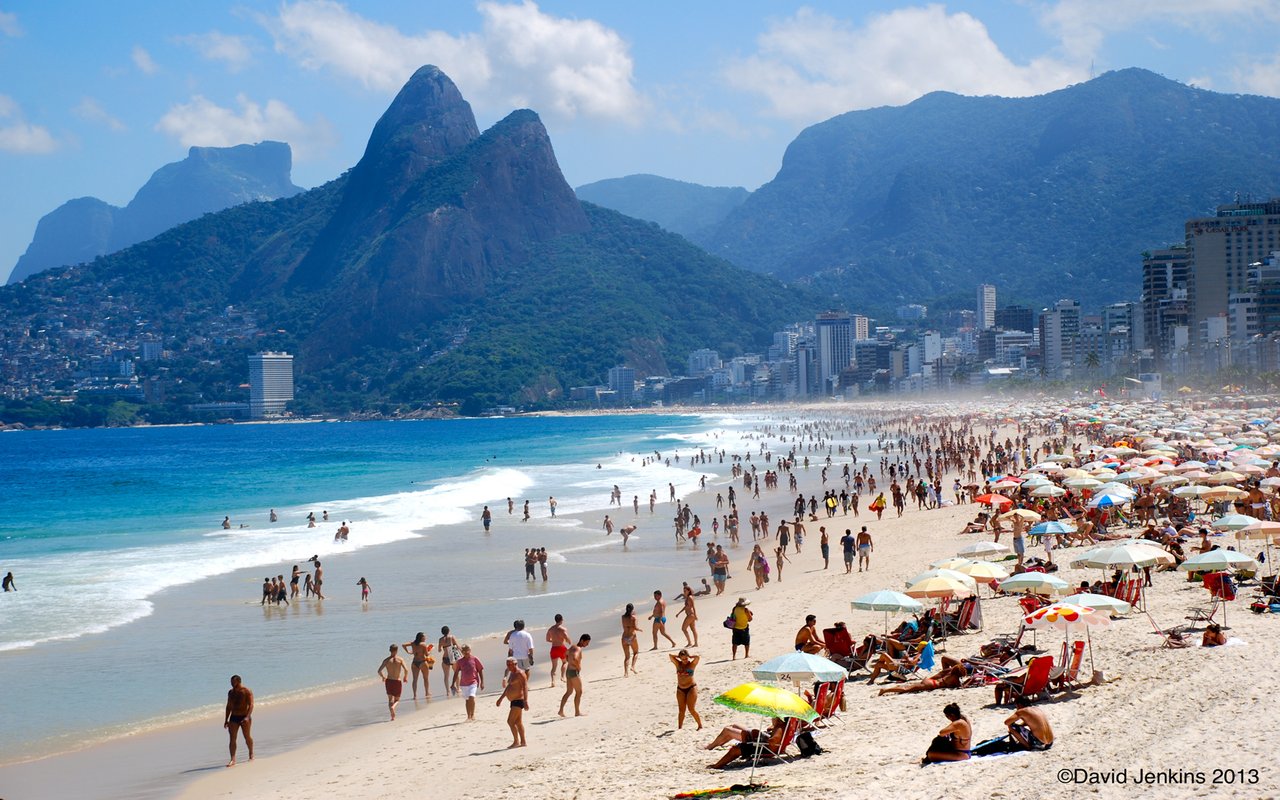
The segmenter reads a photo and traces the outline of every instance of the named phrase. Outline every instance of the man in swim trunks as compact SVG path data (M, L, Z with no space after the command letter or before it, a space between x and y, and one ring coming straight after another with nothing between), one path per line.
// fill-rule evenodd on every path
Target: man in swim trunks
M840 542L843 552L844 561L846 568L846 574L851 574L854 558L855 538L850 530L846 529L845 535L841 537Z
M470 645L461 646L462 658L454 664L455 671L452 685L455 694L460 693L464 697L468 721L474 721L475 703L475 698L478 692L484 690L484 675L483 666L479 659L472 655Z
M515 657L509 657L506 664L507 674L507 682L503 692L496 701L496 705L500 707L504 699L511 701L507 722L513 736L513 742L508 749L518 748L526 746L525 733L523 722L523 712L529 708L528 693L528 675L520 667Z
M1016 711L1005 720L1011 739L1025 750L1042 752L1050 749L1054 741L1054 735L1046 714L1041 710L1034 707L1031 698L1020 695L1015 701Z
M489 533L492 520L492 515L489 507L485 505L482 512L481 519L485 532Z
M665 638L673 648L677 645L666 632L665 628L666 618L665 614L667 605L660 590L654 590L653 595L655 603L650 619L654 622L652 629L653 646L650 650L657 650L659 633Z
M864 565L869 572L870 556L874 549L872 538L868 531L866 526L862 526L856 540L858 552L858 571L863 572Z
M567 653L566 690L562 698L558 712L559 716L564 717L565 704L572 694L574 698L575 716L583 716L580 708L583 686L581 674L583 651L591 640L590 634L582 634L577 644L568 649Z
M382 661L377 673L384 681L390 715L390 719L394 721L396 717L396 709L402 693L403 682L409 673L408 667L404 661L399 655L399 646L393 643L389 649L390 655Z
M556 684L557 669L564 679L566 667L565 660L571 638L564 624L562 614L555 614L555 624L548 629L545 639L550 644L551 678L551 684L554 688Z
M716 559L715 566L713 570L713 578L716 588L716 595L723 594L728 576L729 562L728 554L724 550L722 545L716 545Z
M818 632L816 626L816 615L808 614L805 620L805 624L797 633L795 639L795 650L809 654L821 654L826 647L826 643Z
M251 736L252 714L254 706L254 697L252 691L243 685L240 675L233 675L230 680L232 688L228 692L224 721L224 728L230 733L229 748L230 759L226 767L234 766L236 762L237 740L237 732L242 731L250 761L254 758L254 744Z

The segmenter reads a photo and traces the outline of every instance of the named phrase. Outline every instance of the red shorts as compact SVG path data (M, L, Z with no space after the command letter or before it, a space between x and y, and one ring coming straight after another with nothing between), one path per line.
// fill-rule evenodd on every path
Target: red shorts
M402 681L388 678L384 682L386 694L390 697L400 698L402 691Z
M567 648L560 645L551 646L550 653L550 658L554 660L564 660L567 655Z

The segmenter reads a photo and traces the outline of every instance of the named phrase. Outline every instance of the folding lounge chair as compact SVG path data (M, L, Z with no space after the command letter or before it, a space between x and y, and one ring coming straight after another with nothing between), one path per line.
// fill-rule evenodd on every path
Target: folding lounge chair
M1052 656L1040 656L1031 660L1020 678L1015 676L1002 678L995 688L996 703L1010 702L1020 696L1034 696L1045 692L1048 687L1048 678L1054 664Z
M848 670L853 671L864 668L866 663L866 657L859 658L855 652L851 635L847 628L833 628L824 629L823 638L828 648L828 657Z
M785 751L792 745L801 728L802 722L798 717L787 718L781 740L776 750L772 749L767 743L761 743L759 747L759 760L769 759L790 760Z
M1051 679L1050 685L1058 691L1062 691L1079 686L1078 678L1085 646L1085 641L1076 641L1072 649L1069 664L1056 679Z

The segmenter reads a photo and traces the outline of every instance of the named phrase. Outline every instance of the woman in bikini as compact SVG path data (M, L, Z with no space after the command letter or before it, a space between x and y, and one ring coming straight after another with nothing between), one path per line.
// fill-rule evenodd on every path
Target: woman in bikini
M404 644L403 648L411 654L412 660L411 666L413 698L417 699L417 687L419 676L421 674L425 697L430 698L431 694L429 687L429 670L434 664L434 658L430 655L434 645L425 643L425 633L419 632L411 643Z
M683 598L684 604L681 610L676 613L677 618L682 615L686 618L682 621L681 631L686 637L686 647L698 647L698 634L696 628L697 617L693 589L686 584L683 590Z
M640 627L634 613L634 604L628 603L621 618L622 631L621 644L624 655L624 678L629 672L638 674L635 666L639 651L638 634Z
M450 683L450 672L454 668L455 661L454 657L455 651L459 646L456 637L451 634L449 626L443 626L441 630L442 635L438 641L437 646L441 654L442 672L442 679L446 688L446 694L457 694L459 690Z
M768 562L759 544L754 546L750 559L749 567L754 574L757 590L762 589L766 581L766 577L768 568Z
M697 725L698 730L702 730L702 721L696 709L696 705L698 693L694 677L694 672L700 660L700 656L690 656L687 650L681 649L678 654L668 656L676 667L677 681L677 688L676 695L678 711L678 728L682 729L686 712L692 716Z
M782 547L775 547L775 557L777 572L777 581L781 583L784 562L789 562L784 550Z
M949 723L934 739L921 762L922 766L932 763L969 760L972 731L971 725L961 712L957 704L951 703L944 707L943 712Z

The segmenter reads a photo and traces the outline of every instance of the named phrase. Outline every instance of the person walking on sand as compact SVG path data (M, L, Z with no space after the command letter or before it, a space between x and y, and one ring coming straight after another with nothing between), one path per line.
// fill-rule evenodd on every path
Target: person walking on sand
M403 644L405 651L411 654L412 684L413 699L417 701L418 693L417 686L421 675L424 689L425 697L430 698L431 694L429 687L429 671L435 662L431 654L434 645L426 643L425 633L419 632L411 643Z
M443 626L441 630L441 636L438 641L437 647L441 657L442 671L442 681L447 694L457 694L456 683L450 683L450 672L462 656L456 637L452 635L448 626Z
M841 537L840 542L847 574L852 573L856 540L850 529L846 529L845 534Z
M698 647L698 636L696 626L697 616L694 598L695 594L692 589L686 585L683 590L683 606L676 616L685 616L680 629L686 638L686 647Z
M525 732L523 722L523 712L529 709L528 692L528 674L520 668L515 657L508 657L507 662L507 676L506 686L496 702L496 706L500 707L504 699L509 701L510 708L507 720L507 724L513 735L513 742L507 749L512 749L526 746Z
M653 645L652 650L658 650L658 635L662 636L669 642L671 647L676 647L675 643L667 633L665 629L667 604L660 590L655 590L653 594L654 600L654 607L649 619L653 621L652 631Z
M775 555L777 574L777 580L780 584L782 580L784 562L789 562L789 558L786 556L785 549L779 546L775 548Z
M820 550L824 565L823 568L825 570L829 568L829 563L830 549L829 538L824 526L820 526Z
M638 675L635 665L638 658L639 647L638 642L638 634L640 627L634 613L634 604L628 603L621 618L622 633L621 638L621 644L624 656L624 677L628 676L628 671Z
M697 695L697 685L693 676L701 656L691 656L686 649L682 649L676 654L669 656L676 669L677 680L676 695L678 714L678 729L682 729L686 712L692 716L697 725L698 730L702 730L702 721L696 709Z
M870 565L870 557L874 549L872 538L868 531L866 526L862 526L857 538L858 562L858 571L863 573L865 564L866 571L869 571Z
M581 675L583 652L591 640L590 634L582 634L577 644L569 648L566 659L567 666L566 673L566 690L561 699L558 716L565 717L564 711L566 703L570 696L574 696L574 704L575 716L584 716L580 709L583 690L583 683Z
M550 673L552 688L556 685L557 670L563 679L567 668L565 659L572 640L564 624L563 616L557 612L554 617L554 625L547 630L545 637L546 642L550 644L550 660L551 664Z
M254 699L253 692L242 684L242 679L238 674L230 677L231 688L228 692L224 716L224 727L229 733L229 751L230 759L226 766L231 767L236 764L237 742L237 734L242 732L249 760L254 760L254 744L251 734Z
M387 698L390 718L393 722L396 718L396 707L399 703L402 692L403 682L409 673L409 669L399 654L399 646L393 643L389 648L389 656L382 661L377 672L378 677L383 679Z
M484 677L483 666L479 659L473 656L469 645L461 646L462 658L456 662L452 686L455 694L461 694L464 698L468 721L475 721L475 699L479 691L484 691Z
M749 602L741 596L729 614L732 621L732 659L736 660L739 646L744 648L744 658L749 658L750 638L750 623L753 618L753 613L748 609Z

